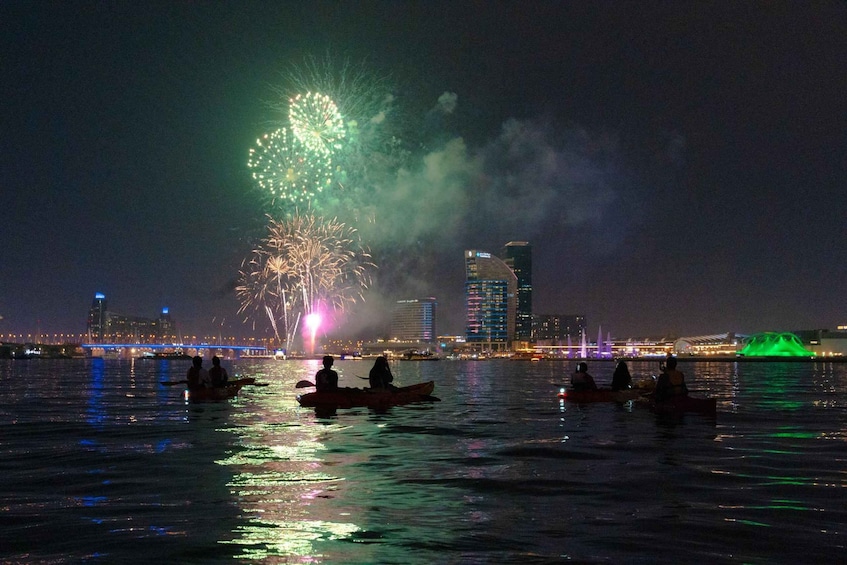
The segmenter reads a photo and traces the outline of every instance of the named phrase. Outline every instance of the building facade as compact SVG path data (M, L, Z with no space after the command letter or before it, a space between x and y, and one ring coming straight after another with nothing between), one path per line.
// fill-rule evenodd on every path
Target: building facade
M532 305L532 247L528 242L522 241L513 241L506 244L503 249L501 255L504 262L512 271L515 275L517 280L515 320L515 331L514 340L528 342L532 339L533 310Z
M436 315L437 307L437 302L434 297L420 299L398 300L392 314L390 336L392 340L410 342L432 343L436 341L437 335Z
M107 304L105 294L99 292L96 293L89 312L87 324L87 333L89 342L104 343L104 337L107 333L108 319Z
M176 325L172 319L167 307L163 308L158 318L151 318L122 315L108 310L106 297L103 293L97 292L88 313L87 328L87 343L117 344L122 343L159 344L178 343Z
M564 344L569 340L573 343L577 343L586 330L587 326L586 316L582 315L566 315L542 314L534 316L533 321L533 340L537 342L549 345L560 345Z
M502 260L486 252L475 250L466 250L465 256L466 280L465 284L466 314L466 343L470 346L481 350L500 351L509 349L511 343L515 338L515 328L517 304L517 277L510 267Z

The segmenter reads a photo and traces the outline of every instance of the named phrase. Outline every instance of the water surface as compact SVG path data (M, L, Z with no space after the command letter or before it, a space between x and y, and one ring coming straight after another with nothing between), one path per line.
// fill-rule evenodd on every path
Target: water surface
M399 385L433 379L441 402L393 408L380 413L363 407L325 414L298 407L294 383L317 372L318 361L235 360L229 363L230 373L254 376L269 387L245 387L237 399L219 404L186 405L179 387L159 384L184 378L187 361L67 360L0 361L0 528L0 561L15 563L554 563L566 561L649 563L765 563L832 562L845 553L847 365L828 363L681 363L693 394L718 398L718 417L659 417L637 403L577 405L560 401L555 394L572 367L566 362L477 361L395 362L393 368ZM371 364L367 361L337 361L342 386L361 386ZM601 384L611 381L612 364L594 362L589 370ZM657 372L657 363L632 362L635 378Z

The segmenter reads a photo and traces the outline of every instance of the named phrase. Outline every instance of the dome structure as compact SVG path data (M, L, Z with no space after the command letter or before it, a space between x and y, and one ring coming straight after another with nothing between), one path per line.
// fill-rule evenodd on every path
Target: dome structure
M765 332L750 336L745 347L738 354L750 357L807 357L814 356L815 353L806 349L800 340L795 334L786 332Z

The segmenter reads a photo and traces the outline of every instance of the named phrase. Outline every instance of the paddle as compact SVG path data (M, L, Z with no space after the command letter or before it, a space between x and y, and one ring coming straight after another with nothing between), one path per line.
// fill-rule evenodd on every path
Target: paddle
M183 384L187 384L187 380L181 380L177 381L160 381L160 384L164 386L173 386Z
M235 385L246 386L246 385L262 387L269 386L270 383L259 383L255 382L255 378L251 377L244 377L246 378L237 379L234 381L230 381L227 385Z
M304 388L313 387L316 385L315 384L307 380L301 380L296 383L295 388Z

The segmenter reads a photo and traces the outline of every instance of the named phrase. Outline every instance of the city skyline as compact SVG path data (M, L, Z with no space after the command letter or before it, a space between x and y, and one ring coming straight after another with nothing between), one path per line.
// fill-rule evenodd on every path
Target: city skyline
M106 312L117 319L119 328L128 322L157 323L167 321L167 330L175 333L163 342L152 337L148 339L137 338L126 340L126 343L154 343L179 344L204 342L226 344L253 343L274 340L268 336L225 334L221 332L183 332L179 330L179 321L171 319L170 309L163 306L158 318L111 312ZM555 313L533 313L533 338L530 343L543 347L565 341L568 336L576 340L585 337L590 345L598 342L593 339L585 315ZM657 339L661 340L687 338L706 339L721 335L736 335L742 338L747 335L771 334L778 335L782 333L802 335L809 343L814 343L815 336L822 334L842 335L847 329L847 325L838 325L832 328L793 328L786 332L767 330L753 334L729 331L721 332L698 332L684 335L671 333L617 335L598 327L600 343L609 339L617 341L624 340ZM109 343L117 340L91 340L91 331L50 333L37 330L29 333L23 332L0 333L0 342L57 344L78 343ZM424 311L432 328L431 335L438 337L467 337L460 333L436 332L436 297L429 297L424 299L399 300L398 305L402 303L429 303L430 307ZM397 336L386 325L386 330L374 335L355 336L352 341L382 340L417 341L415 337ZM332 335L324 335L327 344L346 340ZM105 294L97 292L95 296L95 303L100 299L105 300ZM95 306L88 311L89 324ZM390 325L393 327L397 312L396 308ZM434 340L420 339L422 343Z
M91 336L91 317L95 309L92 305L86 313L87 327L80 331L41 331L40 326L36 327L35 331L0 331L0 340L13 336L19 339L26 336L32 340L42 336L51 340L43 343L64 343L64 340L56 341L56 336L68 336L70 342L76 342L80 338ZM429 314L434 327L436 318L434 304L438 301L437 297L429 297L424 299L412 298L398 300L390 317L386 317L383 329L371 334L351 336L340 333L343 337L361 340L380 339L393 339L391 329L395 322L397 306L403 303L423 303L431 301L433 305ZM611 334L613 339L660 337L676 338L728 333L742 335L746 333L724 328L712 328L686 334L663 333L655 334L642 333L616 334L613 328L607 327L605 331ZM271 336L246 333L223 332L223 323L215 327L210 326L204 331L186 331L184 335L193 339L227 335L226 341L236 341L246 339L271 339ZM545 320L560 318L571 318L580 320L579 327L584 328L590 339L591 332L585 315L575 311L554 310L549 312L532 312L532 323L546 324ZM466 261L469 254L489 261L493 259L502 264L515 279L512 312L513 321L511 326L517 326L517 308L518 280L512 268L503 259L485 251L475 250L469 251L465 250ZM840 331L846 327L842 323L831 327L815 326L811 327L763 328L764 332L777 331L802 332L822 330L831 331ZM146 323L151 322L155 325L157 319L134 312L128 314L122 310L120 314L113 311L106 312L112 316L120 319L119 324L127 324L126 320L142 320ZM163 306L158 309L159 319L171 320L170 306ZM94 295L94 303L105 303L107 296L98 290ZM454 332L437 332L439 336L467 336L463 330ZM178 321L173 321L173 332L183 335ZM339 336L332 334L322 336L331 340ZM602 324L597 324L597 331L604 329ZM529 242L517 242L530 248ZM517 329L513 328L512 331L517 339ZM502 251L505 257L506 251L505 245ZM504 327L504 336L509 333Z
M374 278L363 298L332 321L351 335L372 335L387 322L393 302L406 297L437 296L445 333L460 334L464 326L462 250L499 250L504 241L533 242L533 311L585 314L593 335L599 325L617 335L681 335L836 327L844 322L841 282L847 278L847 249L838 244L847 189L847 78L842 67L847 55L847 7L842 3L789 4L640 2L635 4L537 2L456 3L422 2L177 4L163 3L91 5L73 1L58 3L0 3L0 91L3 95L0 175L5 207L0 233L4 256L0 277L0 334L81 331L92 292L114 297L123 312L155 312L167 304L188 333L272 333L253 319L245 325L234 290L242 263L262 236L271 197L257 192L249 163L259 139L289 125L289 104L309 81L307 61L328 61L338 69L361 70L362 82L334 90L346 141L363 142L331 163L326 149L341 140L341 129L311 149L319 166L292 175L316 175L328 189L309 204L344 215L374 257Z

